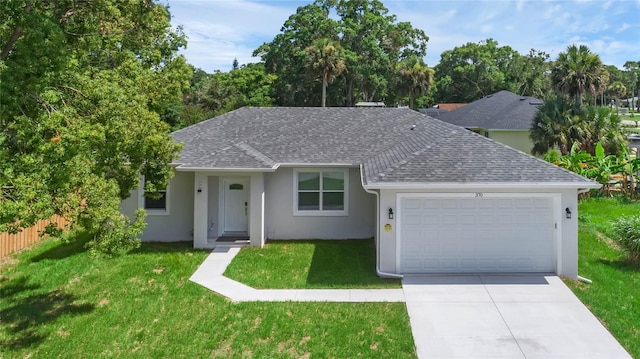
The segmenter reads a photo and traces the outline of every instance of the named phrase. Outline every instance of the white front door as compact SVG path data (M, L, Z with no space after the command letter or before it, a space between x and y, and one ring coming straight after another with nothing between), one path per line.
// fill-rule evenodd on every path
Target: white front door
M248 179L223 179L224 207L224 232L246 232L248 229L248 197L249 199Z

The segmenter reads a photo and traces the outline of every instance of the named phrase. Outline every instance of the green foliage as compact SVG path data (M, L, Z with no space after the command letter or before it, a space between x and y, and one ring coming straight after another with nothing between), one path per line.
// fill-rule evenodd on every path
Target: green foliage
M440 62L435 67L435 74L438 85L437 98L439 102L456 102L467 103L505 89L516 91L520 89L522 94L533 94L539 86L537 77L542 76L542 72L537 73L533 71L522 71L529 68L527 59L534 59L538 56L542 56L544 64L545 54L537 55L530 54L530 58L523 58L509 46L498 47L498 42L492 39L487 39L478 43L470 43L442 52ZM543 68L542 64L534 68L539 69ZM514 76L520 77L518 82Z
M268 72L277 75L275 86L276 101L277 105L298 106L312 106L321 103L321 95L314 87L313 74L305 70L307 54L305 50L311 46L319 39L327 39L340 44L342 48L347 71L342 71L326 94L330 103L352 106L358 101L383 100L394 96L393 86L396 64L403 59L414 55L420 57L425 55L428 38L422 30L414 29L408 22L397 22L396 17L388 14L388 10L379 0L316 0L314 3L300 7L284 24L280 33L270 42L264 44L254 51L254 56L260 56L265 63ZM330 13L336 13L335 20L329 17Z
M0 232L28 226L53 214L65 216L76 226L90 230L94 236L92 248L119 253L133 247L131 238L139 233L137 220L131 226L120 216L118 203L138 185L138 176L145 173L149 188L157 190L166 187L172 173L168 164L177 156L180 146L174 144L159 116L181 101L181 92L189 86L191 69L177 52L186 42L180 30L171 30L168 11L164 6L141 0L122 2L81 2L62 0L53 2L8 1L0 3L0 47L0 92L0 172Z
M314 40L313 44L305 48L306 56L306 65L310 71L318 74L321 80L322 92L321 103L321 107L326 107L326 89L336 76L347 70L345 60L344 51L339 43L326 38Z
M616 237L615 238L629 254L630 258L634 261L638 261L640 258L640 216L631 216L618 219L612 223L612 230Z
M640 271L637 266L629 262L627 256L611 237L611 223L618 218L637 215L640 211L640 201L628 201L621 197L607 198L593 197L582 200L578 205L579 229L579 272L581 276L591 279L593 282L589 284L583 282L564 279L565 282L579 298L607 328L634 359L640 357L640 299ZM589 221L582 221L585 216Z
M396 85L397 92L401 94L405 94L409 96L409 107L415 109L415 98L427 94L433 82L434 70L428 67L421 58L413 55L398 63L396 70L398 74Z
M551 69L551 81L554 88L562 93L569 95L575 101L577 108L582 105L583 95L588 92L594 93L602 88L604 83L603 78L604 67L598 54L593 53L586 45L571 45L567 47L566 51L559 54Z
M276 79L275 75L267 74L263 63L244 65L227 73L219 72L208 74L200 69L195 70L196 76L192 82L191 87L185 95L184 102L179 110L178 121L173 125L174 129L182 128L215 116L246 106L268 107L274 105L273 84Z
M558 149L565 156L574 142L578 142L580 149L594 155L596 143L601 143L607 154L619 154L620 150L627 142L622 132L621 117L610 108L589 106L585 109L578 107L565 96L558 96L554 98L546 100L538 110L533 120L529 138L535 143L531 153L541 155L554 148Z
M135 219L132 220L123 215L117 216L105 216L102 223L93 230L93 238L87 242L87 246L92 254L97 255L103 254L110 256L116 256L124 254L134 249L139 248L141 243L139 238L142 234L142 232L146 225L145 219L146 213L143 209L135 212Z
M579 150L579 145L576 141L567 155L561 156L554 150L549 151L545 156L545 160L602 184L601 193L608 194L613 190L612 186L615 178L620 179L619 190L630 198L635 198L637 195L637 184L640 179L640 158L634 158L632 159L628 148L623 144L618 155L606 155L603 145L599 142L596 145L594 156L583 150Z

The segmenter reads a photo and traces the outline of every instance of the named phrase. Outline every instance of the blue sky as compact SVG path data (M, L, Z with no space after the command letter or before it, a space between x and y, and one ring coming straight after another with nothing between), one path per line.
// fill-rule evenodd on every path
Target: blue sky
M487 38L493 38L502 46L508 45L522 54L528 53L531 48L545 51L554 59L571 44L584 44L601 57L603 63L621 68L626 60L640 61L640 0L528 0L486 0L472 1L450 0L382 0L383 4L401 21L410 21L415 28L423 29L429 37L426 61L429 66L436 66L442 52L469 42L478 42ZM174 27L181 25L188 38L188 48L182 51L190 63L210 73L215 70L228 71L235 57L242 64L260 61L250 54L264 42L270 41L279 33L284 21L300 7L313 1L288 0L160 0L169 5Z

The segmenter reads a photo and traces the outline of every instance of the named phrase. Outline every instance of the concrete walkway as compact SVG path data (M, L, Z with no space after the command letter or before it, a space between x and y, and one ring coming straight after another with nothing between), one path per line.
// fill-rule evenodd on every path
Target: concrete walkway
M207 288L236 302L257 301L287 301L310 302L405 302L403 289L255 289L223 276L224 271L240 249L236 247L216 247L190 278L190 280Z
M252 288L223 276L224 271L241 248L216 247L191 277L191 281L199 284L236 302L251 301L360 302L406 302L418 358L528 358L574 358L631 359L631 357L595 317L557 276L531 275L461 275L405 276L401 289L346 290L342 289L294 290L260 290Z

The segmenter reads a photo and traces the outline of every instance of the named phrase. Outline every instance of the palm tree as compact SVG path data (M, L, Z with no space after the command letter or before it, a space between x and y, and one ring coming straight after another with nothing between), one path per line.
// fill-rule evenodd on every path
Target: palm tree
M339 43L327 38L321 38L313 42L313 44L305 48L306 56L306 66L321 76L322 80L322 107L326 107L326 90L328 86L336 76L340 74L346 70L346 65L345 58L343 54L343 50Z
M627 142L622 130L621 118L616 111L606 107L602 107L590 106L582 116L583 122L582 126L584 130L582 139L578 139L580 143L580 148L591 154L595 154L595 150L597 143L601 143L606 153L616 155L620 153L620 150L626 146Z
M570 45L565 52L561 52L552 67L551 72L551 79L552 83L557 90L568 95L575 100L576 106L582 106L582 95L588 91L595 92L602 82L601 73L604 69L602 62L598 54L592 53L588 47L584 45Z
M594 156L597 143L601 143L607 154L618 154L621 148L625 145L626 141L621 129L621 117L612 110L606 107L599 107L591 106L585 109L578 107L563 96L545 101L534 117L530 131L530 137L534 144L532 154L541 155L554 148L559 150L565 156L576 142L578 148Z
M618 81L615 81L608 86L607 91L609 95L615 99L616 110L617 112L617 105L619 100L627 93L627 89L622 82Z
M543 105L539 108L533 120L530 132L530 137L534 145L532 150L532 154L537 155L542 155L546 153L550 150L556 148L564 155L568 153L575 139L581 136L582 129L579 125L579 116L575 113L579 112L574 105L563 96L556 96L558 97L544 101Z
M400 91L408 94L410 98L410 108L414 109L414 101L416 96L420 96L428 92L433 82L434 70L430 68L424 63L423 59L416 56L411 56L398 64L397 69L399 76L399 89Z

